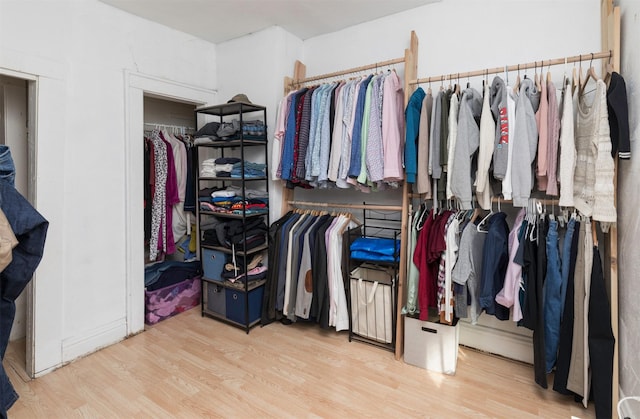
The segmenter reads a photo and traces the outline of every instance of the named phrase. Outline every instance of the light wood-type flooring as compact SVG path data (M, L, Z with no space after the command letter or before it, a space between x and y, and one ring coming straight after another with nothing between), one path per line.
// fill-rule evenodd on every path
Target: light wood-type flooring
M4 364L21 398L9 412L9 418L196 418L213 417L236 418L302 418L313 417L336 418L405 418L424 417L447 418L485 417L516 418L595 418L593 404L587 411L570 398L538 387L534 382L532 366L460 347L456 375L450 376L425 370L395 360L392 353L364 343L348 341L348 334L322 331L317 325L301 324L286 326L279 323L252 329L250 334L209 318L202 318L197 307L149 328L142 333L83 358L34 380L27 380L24 371L24 341L11 343Z

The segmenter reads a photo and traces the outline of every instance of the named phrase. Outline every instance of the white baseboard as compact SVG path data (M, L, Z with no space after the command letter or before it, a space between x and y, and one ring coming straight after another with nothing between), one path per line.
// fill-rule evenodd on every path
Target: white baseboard
M127 335L127 329L126 316L114 321L87 331L80 336L69 338L62 341L62 359L63 365L76 359L123 340Z
M460 324L460 344L466 346L512 359L528 363L533 364L533 359L532 342L531 337L502 330L479 324L475 325L461 321Z

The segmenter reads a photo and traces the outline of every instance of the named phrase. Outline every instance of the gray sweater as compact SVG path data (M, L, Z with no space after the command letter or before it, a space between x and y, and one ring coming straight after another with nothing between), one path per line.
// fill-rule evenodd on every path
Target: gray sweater
M540 101L540 94L536 88L534 82L530 79L525 79L521 81L519 93L516 104L516 114L515 129L513 135L514 140L512 145L513 149L512 179L513 195L513 205L517 207L526 207L533 187L533 169L532 164L535 159L538 141L538 130L535 118L535 112L537 111Z
M507 88L503 80L497 75L493 80L490 92L490 101L491 109L496 125L496 134L494 146L493 161L493 176L499 180L503 180L507 172L509 139L509 124L507 112Z
M451 191L461 204L461 209L472 209L472 187L473 179L470 179L475 172L475 169L472 174L472 157L478 148L479 144L479 122L482 109L482 95L472 87L464 90L459 106L459 110L457 132L457 138L454 150L454 159L453 170L447 175L451 176Z

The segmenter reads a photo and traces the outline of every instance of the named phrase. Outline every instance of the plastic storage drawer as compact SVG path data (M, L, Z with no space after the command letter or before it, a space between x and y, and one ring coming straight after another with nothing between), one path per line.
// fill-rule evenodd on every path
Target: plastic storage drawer
M227 288L225 293L226 299L226 318L235 322L245 324L245 305L248 301L249 309L249 318L248 323L250 324L261 317L261 311L264 289L264 285L249 291L248 299L247 299L244 291Z

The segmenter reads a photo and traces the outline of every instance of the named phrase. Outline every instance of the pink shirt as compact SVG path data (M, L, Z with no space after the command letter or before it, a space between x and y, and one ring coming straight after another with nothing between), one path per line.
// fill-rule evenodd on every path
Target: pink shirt
M384 81L383 96L382 119L382 136L384 159L384 181L396 181L404 179L401 156L402 156L404 124L404 117L403 113L404 105L404 95L401 81L394 70Z
M495 300L498 304L508 308L513 307L512 312L512 320L516 322L522 319L522 312L518 296L519 296L520 283L522 279L522 266L514 262L515 257L519 246L518 233L524 220L526 211L523 207L519 212L509 235L509 261L505 277L504 285L501 291L496 295Z

